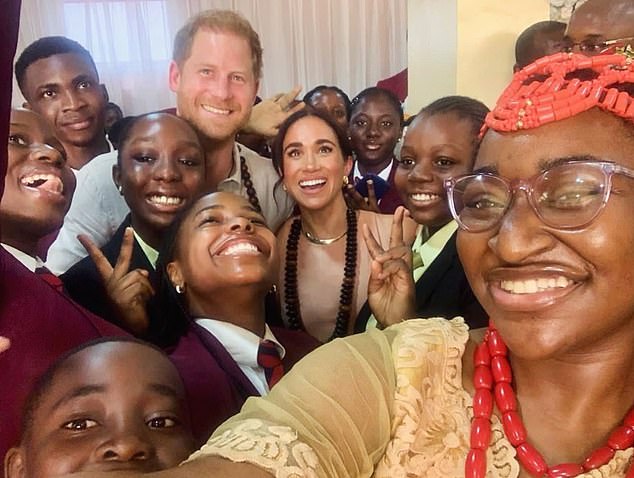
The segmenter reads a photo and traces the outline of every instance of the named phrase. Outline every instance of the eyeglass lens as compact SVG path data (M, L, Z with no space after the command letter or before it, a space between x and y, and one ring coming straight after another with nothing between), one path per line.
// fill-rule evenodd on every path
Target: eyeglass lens
M499 177L485 174L468 176L458 179L453 186L452 197L452 204L460 224L466 229L472 231L481 231L494 227L502 218L513 202L514 191L521 189L530 194L529 203L543 222L550 226L558 228L572 228L584 226L595 218L607 198L607 175L599 165L579 164L565 164L553 168L527 181L510 183Z

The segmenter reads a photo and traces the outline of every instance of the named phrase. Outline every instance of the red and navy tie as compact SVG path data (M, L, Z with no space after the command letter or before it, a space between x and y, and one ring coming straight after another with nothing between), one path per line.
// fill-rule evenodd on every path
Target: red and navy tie
M35 273L42 279L57 290L57 291L61 293L65 293L63 283L61 279L50 271L47 267L42 266L35 269Z
M284 368L276 345L271 341L267 340L263 340L259 346L257 360L258 364L263 368L269 388L271 388L280 380L284 373Z

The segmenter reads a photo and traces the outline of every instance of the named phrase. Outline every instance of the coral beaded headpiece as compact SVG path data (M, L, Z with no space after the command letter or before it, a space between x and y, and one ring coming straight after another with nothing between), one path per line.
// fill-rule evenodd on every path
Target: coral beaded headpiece
M634 121L634 98L631 93L619 90L618 85L628 83L634 84L634 60L631 55L623 54L602 55L590 57L580 54L559 53L539 59L515 74L512 81L499 98L495 107L487 116L481 135L489 128L501 132L509 132L540 127L538 126L568 118L595 107L611 112L620 117Z

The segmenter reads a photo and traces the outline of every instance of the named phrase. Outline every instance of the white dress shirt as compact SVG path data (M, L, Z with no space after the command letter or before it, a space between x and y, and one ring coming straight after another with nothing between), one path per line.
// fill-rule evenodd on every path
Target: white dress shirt
M27 254L22 251L2 242L0 245L8 252L17 260L21 263L29 270L34 273L38 267L42 267L44 264L42 260L38 257L34 257Z
M259 365L257 360L259 345L262 340L268 340L274 343L277 348L281 358L285 357L285 349L275 337L269 327L265 324L265 333L263 338L246 329L230 323L213 319L205 318L196 319L196 323L212 334L225 348L238 365L242 371L262 397L269 392L269 387L265 376L264 369Z

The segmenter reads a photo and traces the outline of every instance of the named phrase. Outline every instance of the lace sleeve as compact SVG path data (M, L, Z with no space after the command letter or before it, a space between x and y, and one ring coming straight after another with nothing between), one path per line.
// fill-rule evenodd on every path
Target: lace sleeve
M219 456L237 462L247 462L261 467L277 477L327 477L370 476L390 440L391 416L395 386L395 375L390 347L391 333L372 332L335 341L323 346L300 362L265 398L251 398L245 404L241 413L224 423L201 449L192 456L190 460L209 455Z

